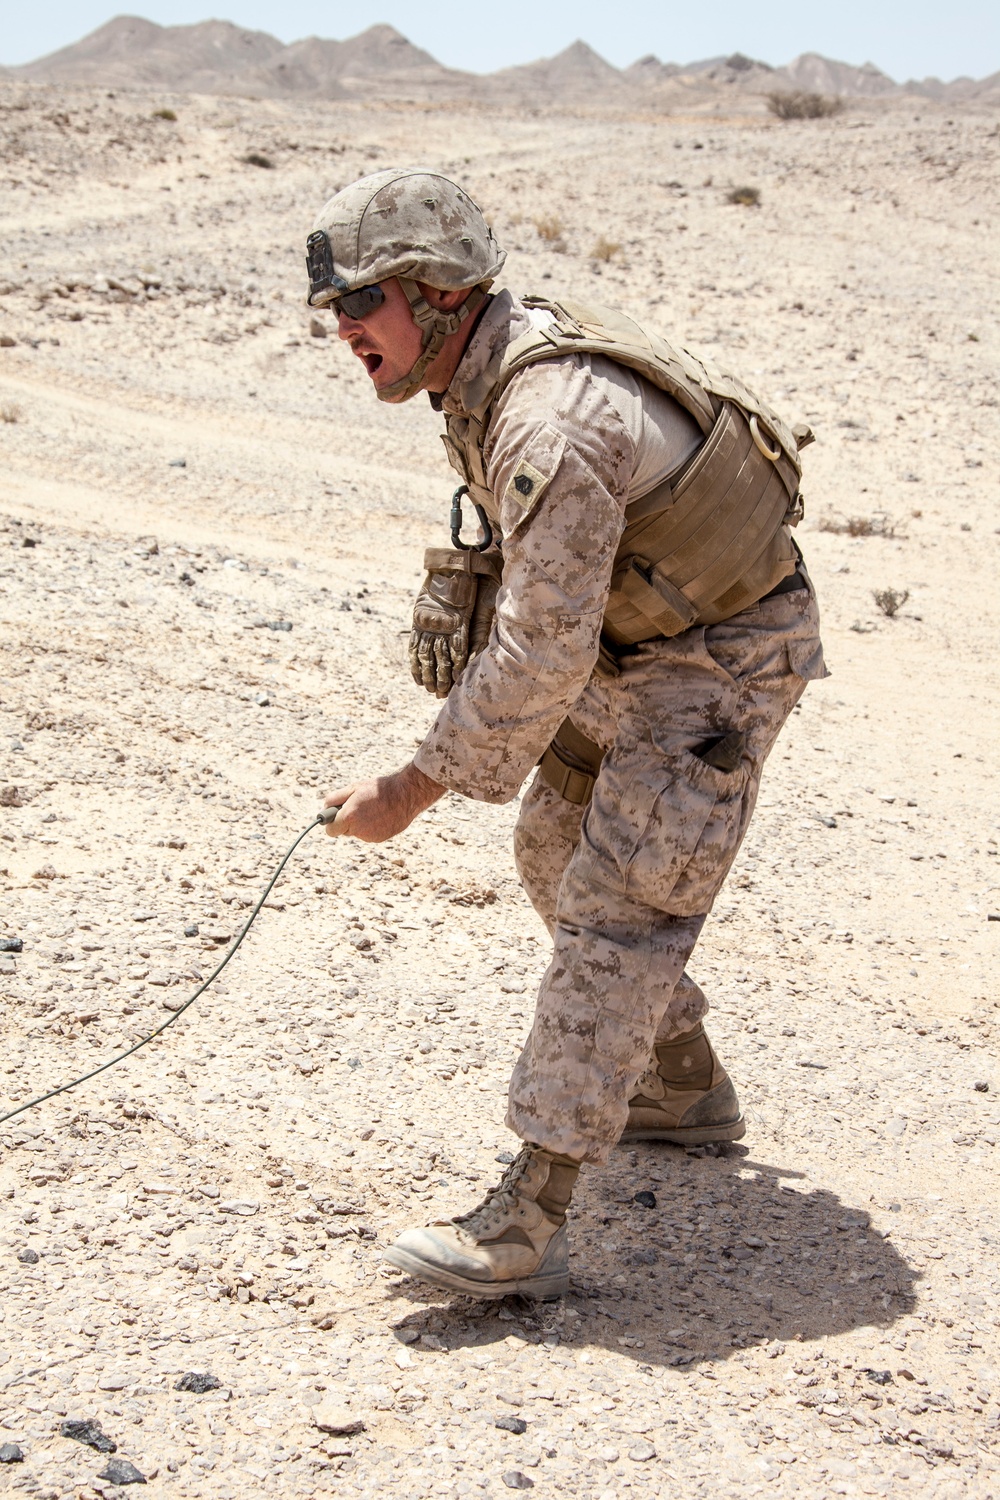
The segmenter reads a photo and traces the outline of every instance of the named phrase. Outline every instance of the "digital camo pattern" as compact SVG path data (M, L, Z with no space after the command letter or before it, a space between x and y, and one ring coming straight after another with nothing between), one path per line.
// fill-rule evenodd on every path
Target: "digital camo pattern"
M537 779L525 799L515 840L524 885L555 936L553 959L541 986L532 1031L512 1078L507 1121L522 1138L576 1159L603 1162L625 1126L629 1097L651 1061L653 1045L697 1024L708 1004L683 970L747 829L764 761L807 680L825 675L812 588L778 595L723 623L640 645L616 679L594 676L602 618L637 455L637 438L582 359L560 359L529 366L513 379L495 408L485 449L488 482L504 540L504 570L494 630L486 649L463 671L414 761L431 778L473 798L503 803L514 796L566 717L607 752L591 803L582 815ZM487 313L443 402L453 412L482 390L503 338L496 303ZM735 728L748 737L740 767L719 772L692 752ZM514 323L522 313L505 297Z
M335 271L352 289L377 283L393 276L404 276L446 290L457 290L494 279L506 259L477 205L459 186L437 173L421 168L402 168L373 173L341 189L323 207L313 227L329 236Z
M572 711L573 723L606 751L592 801L584 811L565 802L537 776L525 797L514 840L518 867L527 892L554 935L554 956L540 988L532 1031L513 1074L507 1121L522 1138L590 1162L604 1161L622 1131L637 1080L651 1065L653 1046L694 1026L709 1008L703 994L683 969L745 834L754 807L764 761L809 678L824 675L814 595L805 588L767 600L727 622L642 646L617 679L593 679ZM707 765L692 752L696 746L733 728L745 731L748 744L740 768L727 774Z

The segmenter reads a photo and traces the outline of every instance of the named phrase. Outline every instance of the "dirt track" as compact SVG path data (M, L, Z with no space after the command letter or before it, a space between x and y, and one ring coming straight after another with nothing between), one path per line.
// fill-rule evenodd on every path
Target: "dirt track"
M95 1416L162 1495L501 1495L516 1472L546 1495L1000 1495L997 986L1000 892L997 801L997 336L991 308L998 134L994 117L898 106L813 124L493 115L1 89L0 349L1 935L24 940L0 965L6 1015L1 1111L100 1062L166 1018L218 958L275 862L331 785L404 762L433 710L409 680L403 648L424 545L445 540L450 478L427 405L385 410L334 342L310 337L299 254L314 212L330 190L364 171L417 156L461 178L492 214L516 289L581 289L639 313L746 374L791 418L813 423L801 541L822 598L831 680L811 688L776 752L754 827L692 967L713 998L712 1035L737 1081L752 1124L744 1145L717 1157L643 1146L584 1176L573 1220L573 1290L561 1305L492 1307L435 1295L380 1266L380 1248L408 1223L463 1210L501 1172L505 1079L527 1025L548 942L515 881L508 840L515 812L448 799L394 844L360 851L311 833L227 975L175 1027L126 1066L0 1129L0 1437L25 1451L4 1477L42 1496L90 1494L107 1459L57 1434L62 1417ZM366 1430L340 1438L313 1421L330 1403L349 1406ZM185 1396L173 1387L185 1370L212 1370L223 1392ZM886 587L910 593L893 620L872 601ZM562 218L563 250L540 240L536 219ZM728 190L758 185L761 208L727 205ZM600 234L623 246L607 263L590 258ZM276 162L271 172L240 161L250 149Z

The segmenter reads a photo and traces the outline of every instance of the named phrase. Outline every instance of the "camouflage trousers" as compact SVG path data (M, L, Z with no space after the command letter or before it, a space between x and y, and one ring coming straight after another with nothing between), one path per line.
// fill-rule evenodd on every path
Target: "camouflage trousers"
M725 622L640 646L617 678L593 678L571 711L571 720L606 753L587 808L568 803L537 774L524 798L515 834L515 853L522 884L553 937L554 953L539 990L533 1024L510 1084L507 1123L521 1138L590 1163L606 1162L626 1123L629 1099L650 1063L654 1044L692 1028L709 1009L703 991L685 974L685 965L747 830L765 761L808 680L825 676L815 597L809 587L768 599ZM703 762L694 749L735 729L745 732L747 744L739 768L725 773Z

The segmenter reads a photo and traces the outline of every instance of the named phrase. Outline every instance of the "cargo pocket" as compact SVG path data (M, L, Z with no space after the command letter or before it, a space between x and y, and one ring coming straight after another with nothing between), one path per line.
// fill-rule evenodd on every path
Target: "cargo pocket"
M791 671L805 682L824 679L830 675L825 663L822 645L817 637L812 636L802 639L792 640L787 643L787 652Z
M749 779L745 764L728 773L709 766L689 751L678 750L648 770L641 786L633 782L631 809L622 808L636 834L634 846L623 870L626 894L672 915L687 916L708 912L738 850L744 824L743 805ZM659 771L656 782L648 778Z

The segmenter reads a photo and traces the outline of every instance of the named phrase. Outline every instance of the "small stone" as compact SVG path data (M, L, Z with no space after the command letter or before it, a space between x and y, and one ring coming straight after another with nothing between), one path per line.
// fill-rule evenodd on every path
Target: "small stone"
M597 1450L597 1455L604 1463L611 1464L618 1462L619 1458L619 1450L613 1446L609 1445Z
M324 339L328 337L328 329L326 324L319 318L314 316L310 319L309 328L309 332L310 336L316 339Z
M524 1434L527 1430L527 1423L524 1419L511 1415L505 1415L495 1420L494 1425L497 1429L505 1430L517 1435Z
M981 1093L985 1093L989 1092L990 1088L989 1082L984 1080L974 1082L974 1091Z
M102 1453L116 1453L118 1444L103 1432L101 1424L94 1419L68 1419L62 1421L59 1430L60 1435L87 1445Z
M7 953L21 953L23 949L23 940L19 937L12 937L8 938L0 939L0 952Z
M169 461L168 467L186 468L186 458L179 458Z
M227 1200L218 1204L219 1212L244 1216L252 1216L258 1212L259 1207L257 1203L246 1200Z
M131 1382L129 1377L124 1371L113 1371L102 1375L98 1382L98 1388L103 1391L120 1391L126 1389Z
M50 862L40 867L31 878L48 881L58 878L55 868Z
M190 1371L181 1376L174 1386L174 1390L201 1394L221 1388L222 1384L219 1378L209 1372L198 1372Z
M634 1195L633 1201L640 1206L651 1209L656 1207L657 1199L652 1191L644 1190Z
M0 1463L7 1464L22 1462L25 1458L22 1450L16 1443L8 1442L0 1446ZM0 339L0 345L4 341Z
M366 1425L363 1419L348 1408L325 1399L311 1411L312 1422L318 1429L336 1436L349 1436L365 1431Z
M502 1475L502 1481L507 1488L525 1490L534 1487L534 1481L521 1471L513 1470Z
M865 1375L871 1383L884 1386L892 1383L893 1378L890 1370L886 1369L879 1370L865 1367L860 1372Z
M119 1458L112 1458L97 1477L100 1479L119 1486L136 1483L146 1484L146 1478L137 1467L127 1460Z
M269 696L266 692L259 692L253 696L253 702L260 707L267 707L271 705L271 700Z
M1000 922L1000 912L991 912L987 914L987 920L990 922Z
M153 920L155 916L155 912L143 910L135 910L132 914L132 920L136 922L143 923Z
M244 561L231 557L224 560L222 566L227 569L235 571L249 571L249 566Z
M201 936L210 942L221 945L229 942L232 936L231 932L225 928L209 927L202 931Z
M627 1450L627 1457L636 1462L644 1462L656 1457L656 1451L653 1445L645 1440L640 1440Z
M27 1265L33 1265L38 1263L40 1259L39 1253L30 1247L27 1247L18 1253L18 1261Z
M190 923L184 926L183 932L185 937L197 937L199 934L199 927L197 923Z
M498 1164L507 1165L512 1164L515 1159L514 1154L508 1150L503 1150L496 1155L495 1160Z
M11 336L3 333L0 337L0 348L12 348L16 346L16 340ZM9 1459L5 1461L19 1461Z
M886 1127L886 1131L889 1136L897 1138L901 1137L905 1134L907 1127L907 1121L901 1117L895 1117L889 1121Z

